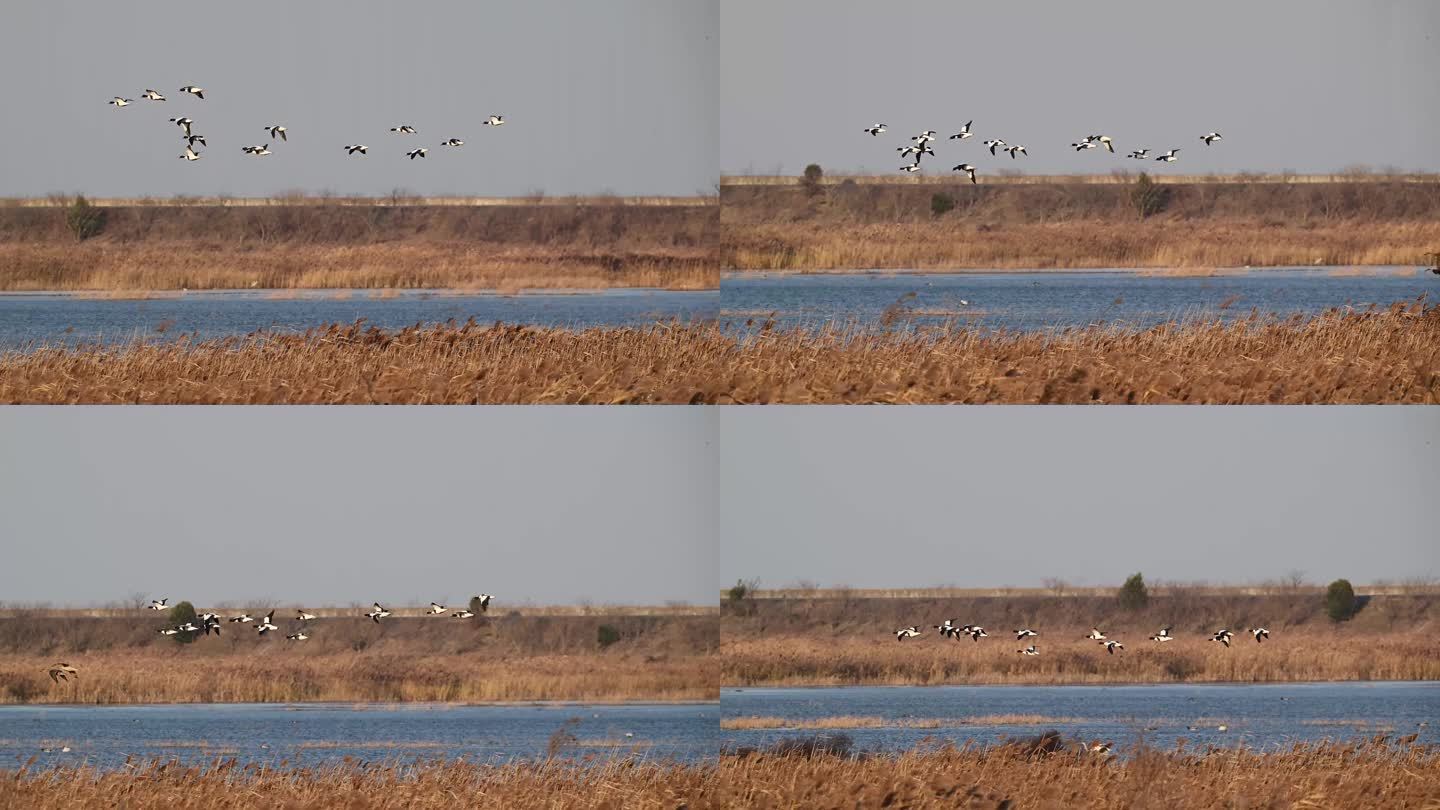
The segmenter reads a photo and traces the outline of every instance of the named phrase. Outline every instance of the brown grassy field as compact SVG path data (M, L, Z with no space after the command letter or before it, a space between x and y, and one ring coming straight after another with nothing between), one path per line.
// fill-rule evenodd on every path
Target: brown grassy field
M1123 611L1113 596L1012 596L873 598L823 592L812 598L749 598L726 601L721 620L722 683L735 686L1132 683L1179 682L1251 682L1440 679L1440 643L1432 633L1440 624L1440 598L1433 594L1361 596L1362 607L1352 619L1337 626L1325 616L1323 596L1310 590L1262 595L1176 587L1153 594L1143 611ZM989 636L978 641L942 639L931 627L947 619L984 626ZM1096 642L1081 638L1094 626L1126 647L1111 656ZM1208 635L1227 626L1239 635L1229 649L1208 639ZM927 634L897 643L895 629L918 624ZM1263 626L1273 633L1268 641L1256 643L1244 630ZM1162 643L1147 640L1168 624L1177 640ZM1014 629L1034 629L1040 636L1017 644ZM1016 654L1032 640L1041 654L1033 657Z
M1045 268L1222 267L1305 265L1421 265L1426 255L1440 249L1440 184L1375 180L1308 183L1265 183L1239 179L1211 182L1161 180L1162 210L1141 220L1132 198L1133 180L1100 183L1061 181L970 185L939 181L844 182L842 177L813 194L798 186L749 185L727 180L721 187L721 263L724 268L744 270L808 270L898 268L928 270ZM954 207L938 215L931 207L936 194L944 196Z
M718 209L713 205L633 205L582 203L546 205L454 206L358 206L297 203L247 207L117 205L100 209L105 221L98 234L79 242L68 227L65 208L0 207L0 291L42 290L120 292L191 289L422 288L521 290L634 286L709 290L718 286Z
M851 757L809 753L726 755L717 764L679 765L618 761L587 766L558 761L487 766L437 761L406 766L380 766L352 763L318 768L241 766L227 759L200 767L159 762L139 763L128 772L103 773L89 768L34 768L0 771L0 808L54 808L84 806L143 808L334 807L560 807L571 808L872 807L1009 809L1089 807L1168 808L1440 808L1440 751L1411 743L1389 744L1378 739L1350 744L1302 745L1276 752L1207 750L1139 751L1132 757L1109 759L1067 750L1045 752L1023 745L923 750L893 756Z
M1133 757L1109 759L1076 752L1038 753L1020 745L915 751L899 755L851 758L824 754L760 754L721 757L715 792L706 794L721 806L776 807L1032 808L1307 808L1438 808L1440 799L1440 749L1410 744L1392 745L1373 740L1351 744L1300 745L1277 752L1218 750L1142 750Z
M804 332L762 328L747 337L715 326L662 324L644 328L570 330L473 325L390 332L353 325L312 330L305 335L248 337L192 343L185 340L135 347L42 350L0 356L0 402L45 404L88 403L174 404L428 403L693 403L1212 403L1434 403L1440 400L1440 308L1416 303L1374 312L1333 312L1311 320L1255 317L1233 323L1174 324L1138 331L1097 327L1054 334L985 334L959 327L889 330Z
M156 633L169 619L135 610L129 617L47 616L41 611L15 611L0 620L0 703L129 703L363 701L487 702L553 700L597 702L717 700L718 618L713 614L547 616L493 615L465 621L448 617L393 617L378 625L352 611L338 617L323 609L305 628L311 639L298 643L283 638L300 627L292 610L276 610L277 631L261 637L248 625L225 623L220 637L201 637L186 645ZM79 678L53 683L45 670L59 660L78 668ZM619 639L602 647L600 627L612 628Z
M192 766L161 762L144 763L127 772L101 772L88 768L0 770L0 808L71 808L75 807L176 808L402 808L481 807L492 808L666 808L706 806L703 798L714 789L714 765L689 766L621 760L600 764L553 761L499 765L476 765L443 761L401 766L382 766L351 762L335 766L266 768L239 765L232 760L219 760L207 766Z

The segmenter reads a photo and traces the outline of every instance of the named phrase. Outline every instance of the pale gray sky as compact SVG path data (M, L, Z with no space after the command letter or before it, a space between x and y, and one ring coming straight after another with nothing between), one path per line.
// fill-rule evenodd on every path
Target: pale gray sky
M883 588L1037 586L1050 576L1078 585L1117 585L1137 570L1153 581L1259 582L1298 569L1318 583L1344 576L1356 582L1440 575L1440 409L1432 407L1110 407L804 407L723 408L720 416L721 586L756 577L763 586L783 587L805 579L822 585Z
M714 602L716 551L714 409L676 407L597 408L548 406L508 408L199 408L0 408L0 601L47 601L57 606L102 604L134 593L204 602L296 603L319 606L380 601L402 604L459 601L484 590L505 604Z
M985 172L1016 168L1032 173L1106 173L1116 169L1177 173L1268 171L1331 172L1356 164L1440 171L1440 4L1430 0L1209 0L1197 3L1157 3L1150 0L1009 3L935 2L903 6L859 0L724 0L721 19L721 169L728 173L798 173L812 161L831 171L900 172L897 147L925 128L940 131L935 158L925 158L926 173L945 172L964 160ZM1112 135L1119 155L1074 151L1067 145L1092 133ZM994 137L1026 145L1030 158L991 157L980 142ZM1181 147L1180 161L1170 164L1124 159L1125 151L1144 146L1158 152ZM946 139L972 118L975 137L961 142ZM890 132L873 138L860 130L878 122L890 125ZM1215 129L1225 138L1208 148L1197 139Z
M416 193L509 196L529 193L683 195L713 192L717 171L718 0L552 0L438 1L419 4L358 0L187 4L85 0L21 0L7 4L0 30L0 97L4 97L6 126L0 129L0 196L34 196L59 191L105 196L200 194L269 195L291 190L384 194L400 187ZM181 162L180 130L167 118L189 116L212 147L195 163ZM264 125L288 125L290 139L261 159L243 155L240 147L269 141ZM367 157L348 157L341 147L357 142L372 147ZM416 145L431 148L427 159L407 160L403 153ZM402 123L418 127L417 136L399 136L387 130ZM204 101L176 91L192 83L205 89ZM164 104L141 99L147 87L167 95ZM137 100L123 109L106 105L114 94ZM504 128L481 126L491 113L505 115ZM438 147L451 136L467 141L458 151Z

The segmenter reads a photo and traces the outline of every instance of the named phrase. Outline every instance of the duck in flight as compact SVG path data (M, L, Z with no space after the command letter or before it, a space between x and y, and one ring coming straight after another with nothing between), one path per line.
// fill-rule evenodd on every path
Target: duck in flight
M1077 152L1086 150L1098 148L1098 144L1089 140L1072 143L1071 145Z
M461 146L465 143L463 140L456 138L451 138L443 142L442 141L442 146L456 147Z
M191 128L193 124L193 120L187 117L183 117L175 118L173 117L168 120L178 125L184 130L187 137L192 134L191 132Z
M440 615L446 612L447 608L432 601L427 612L431 615Z
M189 135L188 136L184 136L189 145L192 146L197 142L204 146L209 146L204 135Z
M378 624L382 618L390 617L391 612L383 608L380 603L376 602L372 611L363 615Z
M413 150L406 153L411 160L415 159L417 157L424 158L429 150L422 147Z
M1222 135L1217 132L1212 132L1205 135L1200 136L1200 138L1207 146L1211 145L1214 141L1223 139Z
M476 615L467 609L463 609L454 612L450 615L454 618L460 618L462 619L474 617Z
M1108 654L1113 655L1116 649L1124 649L1124 644L1114 640L1110 640L1102 643L1105 646Z
M953 620L947 618L942 624L933 626L939 633L943 637L950 637L959 634L959 628L953 624Z
M482 612L487 612L489 604L493 597L492 595L483 593L477 597Z
M862 130L876 137L887 130L887 125L883 123L880 123Z
M299 641L304 641L310 637L302 631L286 636L286 640Z
M257 156L263 156L272 154L267 145L260 145L256 146L248 146L242 147L242 151Z
M314 614L310 614L300 609L297 616L297 621L305 622L313 620L318 617Z
M923 141L909 146L897 147L897 151L901 153L902 158L907 156L913 152L916 156L917 165L923 155L934 155L933 149L928 146L928 142Z
M911 140L913 140L922 145L935 139L936 131L930 130L926 130L918 136L912 136Z
M288 140L286 127L282 125L271 125L263 128L270 133L272 140L278 135L282 141Z
M70 676L75 677L78 681L78 670L69 664L64 662L59 662L52 665L48 670L48 674L55 683L63 680L67 681Z
M1097 628L1093 628L1088 635L1082 637L1091 640L1102 641L1107 638L1103 632Z
M1146 159L1150 150L1148 148L1144 149L1134 150L1126 157L1134 159Z
M896 631L897 641L903 641L908 638L918 637L922 634L918 626L912 626Z
M407 125L400 125L389 129L392 132L403 134L416 134L417 130L413 126Z
M242 623L250 623L254 621L254 619L246 613L241 614L230 618L229 621L233 623L237 622Z
M115 96L108 104L116 106L117 108L129 105L131 103L133 103L133 99L124 98L120 96Z
M1266 639L1268 639L1270 634L1268 630L1264 628L1252 628L1250 631L1255 638L1256 642L1259 643Z
M368 153L368 146L361 144L354 145L346 145L344 148L350 156L358 152L363 155Z
M1017 641L1021 641L1028 637L1033 637L1038 636L1038 633L1029 629L1019 629L1015 631Z
M900 167L900 170L909 173L919 172L921 168L918 162L916 163L907 165Z
M1214 634L1210 640L1222 643L1225 647L1229 647L1234 634L1229 629L1222 629Z
M958 139L962 140L973 136L970 130L973 123L973 119L967 122L957 133L949 137L949 139Z
M165 96L152 89L147 89L141 96L149 100L162 102L166 101Z
M151 604L148 607L148 609L158 611L168 609L167 598L163 598L158 600L152 600Z
M273 611L270 611L256 628L258 635L263 635L267 632L271 631L278 630L278 626L273 624Z
M503 115L491 115L483 123L484 125L495 126L503 126L505 122Z
M1020 654L1030 656L1036 656L1040 654L1035 644L1032 643L1026 648L1016 651Z
M1155 158L1156 161L1167 162L1175 162L1178 158L1178 152L1182 150L1178 148L1169 150L1170 151L1165 154Z
M997 148L1007 146L1006 142L1001 139L995 139L991 140L987 140L982 142L985 146L989 147L990 152L992 156L996 155Z
M962 171L968 174L973 184L977 184L976 173L976 167L967 163L963 163L953 167L952 171Z
M1028 153L1023 145L1011 145L1004 150L1009 152L1012 159L1016 159L1016 152L1027 154L1028 158Z
M1166 642L1175 640L1171 633L1172 627L1168 626L1161 630L1156 634L1151 636L1150 640L1158 642Z
M989 637L982 626L966 625L961 628L963 634L967 634L971 637L973 642L978 642L981 637Z
M203 100L203 88L192 86L187 86L180 88L180 92L190 93L198 98Z
M1114 153L1113 143L1111 137L1104 135L1093 135L1087 137L1086 142L1093 143L1104 146L1109 152Z

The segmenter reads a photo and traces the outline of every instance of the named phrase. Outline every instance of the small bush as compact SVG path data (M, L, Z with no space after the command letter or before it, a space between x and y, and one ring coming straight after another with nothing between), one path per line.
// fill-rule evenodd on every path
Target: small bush
M1117 595L1121 607L1126 610L1141 610L1148 604L1148 593L1141 573L1136 573L1127 579Z
M485 607L482 603L482 599L478 596L472 596L468 603L468 610L478 616L485 612Z
M83 195L77 195L66 213L66 224L78 242L96 236L103 230L107 215L105 210L91 205Z
M193 622L197 617L193 604L184 600L172 607L168 615L173 627L189 622ZM181 632L169 637L178 643L185 644L193 642L198 634L193 632Z
M835 733L803 737L784 738L774 743L767 749L767 753L778 756L799 756L809 758L821 755L829 756L844 757L851 753L854 743L853 738L843 733Z
M951 211L957 206L954 198L948 194L942 193L936 193L932 195L930 206L932 215L938 217L943 215Z
M1170 189L1154 182L1147 173L1141 172L1131 192L1131 201L1141 220L1162 212L1167 207L1170 197Z
M817 164L811 163L805 169L802 177L802 181L808 195L813 196L823 193L823 189L821 182L823 175L823 169Z
M1185 681L1199 674L1204 670L1201 662L1194 658L1182 655L1176 655L1166 660L1163 667L1166 674L1176 681Z
M1340 622L1348 620L1354 615L1356 608L1356 600L1352 585L1344 578L1333 581L1329 586L1326 595L1326 613L1333 622Z
M609 625L599 625L597 632L597 641L602 650L621 640L621 634L617 629Z

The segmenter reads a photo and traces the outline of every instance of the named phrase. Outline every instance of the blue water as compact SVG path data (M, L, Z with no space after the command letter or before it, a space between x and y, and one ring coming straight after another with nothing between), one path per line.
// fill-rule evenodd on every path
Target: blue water
M407 291L390 298L371 297L376 291L215 291L168 294L141 300L109 300L64 293L0 294L0 349L22 349L38 344L74 346L79 343L127 343L137 339L158 340L192 333L204 338L244 335L257 330L298 331L329 323L350 323L362 318L375 327L389 328L467 320L570 327L638 325L676 318L688 321L715 318L720 304L718 291L666 291L643 289L622 289L572 294L497 295Z
M1396 737L1419 733L1419 741L1440 745L1440 682L1352 682L1348 683L1239 685L1190 684L1119 686L1007 686L750 688L721 690L722 717L767 716L796 719L850 716L952 720L990 715L1023 714L1072 719L1038 725L941 727L937 729L865 728L839 730L724 730L723 745L765 746L782 738L841 732L853 738L857 750L894 751L911 748L923 742L994 743L1006 738L1027 737L1052 728L1069 737L1104 740L1123 747L1142 739L1152 747L1169 748L1183 737L1189 744L1267 748L1301 741L1346 740L1387 732Z
M0 769L14 767L35 755L38 766L87 764L102 768L120 767L128 756L202 762L232 756L243 762L319 765L349 756L372 762L464 757L466 761L488 762L545 756L550 737L563 728L583 743L563 749L565 756L607 758L619 756L692 762L715 755L718 744L718 707L714 704L540 705L466 706L422 704L203 704L94 707L90 706L0 706Z
M1251 312L1313 315L1332 307L1386 305L1440 292L1440 276L1404 268L1365 268L1366 275L1348 275L1351 271L1340 268L1258 270L1210 277L1146 276L1131 270L1046 273L895 273L778 275L726 274L721 279L722 324L762 323L772 315L780 326L878 325L888 307L902 315L892 325L937 325L949 322L991 330L1031 331L1105 323L1145 327L1178 319L1245 317Z

